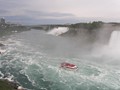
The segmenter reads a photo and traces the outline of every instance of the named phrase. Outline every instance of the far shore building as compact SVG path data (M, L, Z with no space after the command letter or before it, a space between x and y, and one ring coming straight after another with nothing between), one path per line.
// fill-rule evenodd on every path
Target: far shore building
M6 23L5 24L5 20L6 19L2 18L0 20L0 25L5 25Z

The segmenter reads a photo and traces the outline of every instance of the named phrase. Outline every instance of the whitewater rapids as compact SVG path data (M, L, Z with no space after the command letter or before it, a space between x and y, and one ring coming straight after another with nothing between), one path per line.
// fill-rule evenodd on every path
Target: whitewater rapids
M10 36L3 42L7 45L6 49L8 50L4 54L0 56L0 77L4 76L4 74L9 73L14 76L14 80L15 78L22 86L31 90L120 90L120 70L119 65L117 66L110 65L98 63L99 62L93 62L99 60L102 58L100 57L95 57L91 55L93 54L88 54L88 50L85 55L81 54L84 51L80 51L79 47L76 48L76 46L72 41L72 45L70 39L63 37L57 37L50 35L46 34L46 32L36 30L33 30L29 31L15 34ZM61 62L65 61L72 63L73 63L79 67L78 71L69 71L62 69L59 68ZM106 62L106 57L101 59L105 60Z

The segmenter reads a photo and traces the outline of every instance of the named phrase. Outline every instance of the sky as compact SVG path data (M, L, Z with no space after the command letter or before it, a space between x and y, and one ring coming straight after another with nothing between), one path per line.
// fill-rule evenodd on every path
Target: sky
M120 22L120 0L0 0L0 18L3 17L9 22L21 23L30 24L65 24L72 23L87 22L96 21L113 22Z

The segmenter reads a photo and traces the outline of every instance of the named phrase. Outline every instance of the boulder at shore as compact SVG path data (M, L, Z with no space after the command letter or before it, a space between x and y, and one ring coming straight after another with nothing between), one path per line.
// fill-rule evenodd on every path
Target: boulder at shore
M15 82L11 82L5 79L0 79L0 90L27 90L22 87L23 86L17 85L19 84Z
M13 83L11 83L6 80L0 80L0 90L17 90L17 85L16 85Z

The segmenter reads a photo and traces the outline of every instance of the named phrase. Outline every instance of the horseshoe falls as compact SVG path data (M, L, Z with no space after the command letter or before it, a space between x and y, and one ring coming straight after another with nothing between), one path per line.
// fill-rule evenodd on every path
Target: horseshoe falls
M109 40L109 42L107 45L95 46L78 39L78 38L65 37L59 36L58 35L56 30L60 29L59 27L58 29L54 29L51 33L33 29L29 31L25 31L20 33L17 33L3 37L0 38L0 41L5 44L5 48L6 52L0 55L0 75L1 79L6 74L10 76L16 80L21 85L29 90L120 90L120 31L113 31ZM75 64L78 68L78 70L76 71L67 70L60 68L60 64L63 62L67 62ZM65 29L67 28L63 28L61 29ZM67 30L64 31L67 32ZM54 34L55 31L55 36Z

